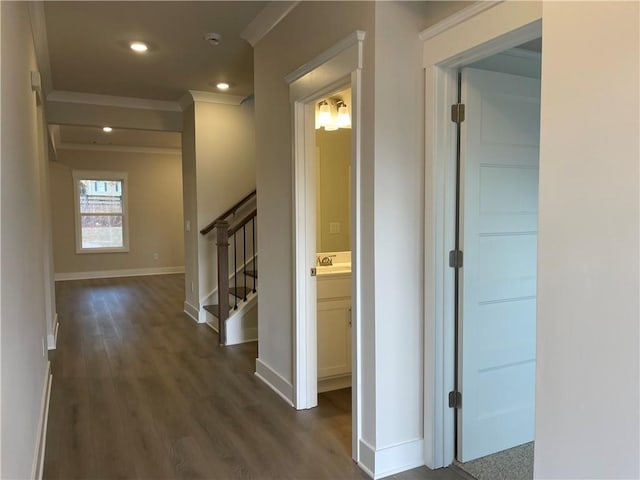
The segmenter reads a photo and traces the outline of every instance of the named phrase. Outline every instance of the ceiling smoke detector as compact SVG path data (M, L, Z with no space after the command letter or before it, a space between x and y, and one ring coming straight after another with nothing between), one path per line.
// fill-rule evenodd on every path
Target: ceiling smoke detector
M204 39L209 43L214 46L215 46L219 45L221 41L222 35L218 33L213 32L211 33L207 33L204 35Z

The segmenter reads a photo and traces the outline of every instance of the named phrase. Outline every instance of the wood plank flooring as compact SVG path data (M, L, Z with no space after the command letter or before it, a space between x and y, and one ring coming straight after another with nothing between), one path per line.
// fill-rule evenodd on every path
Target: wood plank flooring
M60 282L56 283L57 308L60 324L57 350L52 355L53 381L46 446L44 478L48 480L100 479L368 479L350 458L351 433L350 390L331 392L320 395L319 408L298 412L288 406L254 375L257 343L221 348L214 332L204 325L197 325L183 314L184 275L159 276ZM461 478L447 470L433 472L421 468L392 477L407 480L455 480Z

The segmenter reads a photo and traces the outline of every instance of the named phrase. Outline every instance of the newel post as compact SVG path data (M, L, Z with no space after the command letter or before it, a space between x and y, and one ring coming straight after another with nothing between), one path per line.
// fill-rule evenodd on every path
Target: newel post
M218 288L218 305L219 309L218 314L219 324L218 328L219 332L219 341L222 346L226 345L227 340L226 329L226 321L229 316L229 268L228 264L229 248L229 241L228 237L229 223L225 221L219 221L215 223L216 232L217 258L218 270L217 274Z

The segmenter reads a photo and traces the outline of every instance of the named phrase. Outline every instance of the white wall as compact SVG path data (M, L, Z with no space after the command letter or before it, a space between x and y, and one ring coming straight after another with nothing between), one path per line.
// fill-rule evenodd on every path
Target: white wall
M538 276L538 346L537 357L535 479L589 478L594 479L639 478L639 290L639 96L639 6L637 2L544 2L543 7L543 29Z
M0 476L4 478L30 478L32 471L47 363L43 350L43 342L46 342L44 276L45 255L43 241L45 234L41 220L43 216L42 178L45 173L38 155L43 139L38 137L39 117L30 83L30 72L37 69L29 19L27 2L1 2L1 43L2 47L1 96L1 149L2 163L1 196L2 239L1 248L1 397L2 411L1 415L2 461Z
M302 2L256 46L254 52L254 69L256 104L256 148L260 155L256 165L258 195L259 253L259 360L291 386L293 379L293 205L292 120L288 86L283 78L356 30L367 31L367 38L364 43L363 94L363 116L364 130L362 162L368 165L372 163L372 142L370 133L373 123L373 44L374 10L371 2ZM370 245L363 253L365 260L363 280L371 305L373 296L372 253L374 248ZM368 441L375 443L373 408L369 405L366 415L370 420L365 423ZM362 381L370 399L374 392L372 374ZM370 214L363 222L370 233L364 237L372 245L372 224ZM362 315L371 320L371 308ZM369 352L374 352L371 339ZM371 200L369 187L367 199Z
M184 221L190 223L190 232L185 231L185 279L186 301L185 308L191 316L203 322L207 313L200 307L208 302L216 303L214 292L217 288L217 268L215 238L215 230L205 236L199 234L200 230L255 189L255 167L256 157L253 112L253 102L247 101L240 105L223 104L201 100L205 94L200 93L197 100L184 110L182 151L183 165Z
M202 229L217 217L255 189L256 181L256 158L253 102L249 101L239 106L197 101L195 105L195 133L197 184L197 216L198 230ZM199 289L199 297L202 302L217 288L217 250L215 244L215 230L206 236L198 235Z
M412 2L376 2L375 121L374 221L375 249L375 359L377 448L387 447L422 438L423 412L423 302L424 162L423 142L424 122L424 92L422 62L423 45L418 36L424 25L425 5Z
M184 265L184 256L182 226L182 194L181 155L171 154L89 150L58 150L57 161L51 163L51 202L53 210L53 230L55 271L62 279L76 273L79 277L85 272L99 272L113 270L128 270L180 268ZM76 254L74 191L72 173L75 170L127 172L127 206L129 233L129 252Z
M292 167L291 112L284 77L357 29L365 31L362 97L361 257L362 313L361 336L362 376L362 448L366 450L364 462L379 475L423 463L422 361L424 192L422 44L418 38L429 9L422 3L314 2L300 4L255 47L255 61L257 148L261 155L257 168L260 232L260 326L259 359L287 381L292 382L293 285L292 272Z

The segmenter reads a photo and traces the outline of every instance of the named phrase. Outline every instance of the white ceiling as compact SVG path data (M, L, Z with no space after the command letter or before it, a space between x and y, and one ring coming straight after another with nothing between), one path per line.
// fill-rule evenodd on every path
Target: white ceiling
M172 101L178 100L187 90L216 91L214 84L223 80L231 85L228 94L244 96L253 93L253 66L252 47L239 35L268 2L166 2L108 1L102 2L84 1L62 2L46 1L44 6L53 86L55 90ZM149 51L142 55L133 53L128 46L133 39L149 43ZM206 32L222 33L222 41L219 46L212 46L202 38Z

